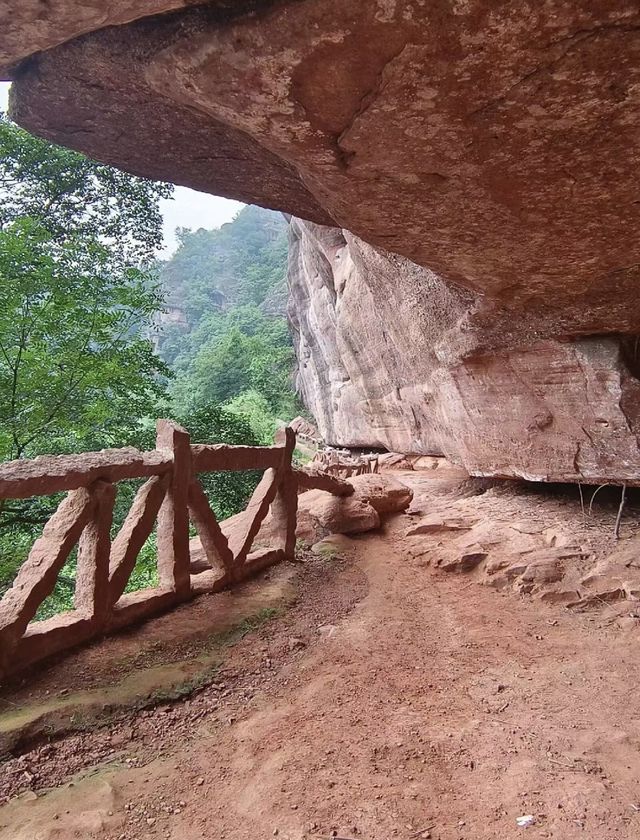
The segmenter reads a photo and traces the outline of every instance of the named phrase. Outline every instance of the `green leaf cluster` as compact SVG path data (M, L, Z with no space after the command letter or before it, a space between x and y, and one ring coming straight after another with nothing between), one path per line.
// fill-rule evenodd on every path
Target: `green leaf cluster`
M225 404L248 391L253 391L265 398L263 403L271 418L291 419L298 407L293 388L294 353L285 320L264 315L257 307L245 305L224 313L214 313L204 318L188 339L187 347L174 361L176 377L170 389L179 409L186 410L203 402L217 402Z
M26 217L0 229L0 294L4 303L0 310L0 455L3 459L120 445L131 437L139 419L152 412L165 390L166 368L143 333L161 305L161 298L145 272L133 267L114 273L108 249L100 243L73 235L60 242L40 221Z
M31 135L14 124L0 112L0 227L4 229L14 222L27 218L40 221L54 239L65 241L71 237L108 244L111 257L122 265L150 265L162 243L162 221L159 199L171 197L173 186L138 178Z
M136 443L166 397L167 366L154 352L150 334L163 305L154 268L154 254L162 239L160 199L170 196L172 187L135 178L29 135L0 114L0 381L0 460L91 450ZM0 593L9 585L35 538L59 502L58 496L0 502ZM76 562L72 556L60 575L56 590L40 612L42 618L72 604ZM115 513L123 520L126 489Z
M154 352L149 331L163 304L151 260L162 236L159 200L169 195L172 188L124 174L30 135L0 114L0 328L0 459L7 459L120 445L136 434L140 419L152 412L163 393L169 370Z

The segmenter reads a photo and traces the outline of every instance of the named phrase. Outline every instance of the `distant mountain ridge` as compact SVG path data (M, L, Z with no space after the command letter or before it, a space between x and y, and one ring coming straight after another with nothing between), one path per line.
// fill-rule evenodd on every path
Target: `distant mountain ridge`
M233 221L213 230L201 229L194 231L180 228L177 233L180 244L174 256L162 264L160 270L160 282L165 294L167 312L162 321L162 334L171 327L187 332L193 330L204 316L214 311L226 312L238 306L251 305L262 307L267 315L285 317L286 301L287 223L282 214L255 206L247 206L240 211Z
M288 255L288 223L282 214L248 205L229 223L216 230L178 230L180 245L172 259L161 265L160 279L165 295L166 309L158 326L156 349L173 373L168 389L175 406L186 413L203 406L216 406L247 419L257 439L269 444L278 423L289 420L300 413L301 407L295 393L293 375L295 360L286 314L288 291L286 276Z

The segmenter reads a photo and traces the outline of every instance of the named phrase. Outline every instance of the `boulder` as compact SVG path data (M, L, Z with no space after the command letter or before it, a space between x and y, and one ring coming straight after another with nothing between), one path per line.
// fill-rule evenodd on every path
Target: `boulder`
M365 474L349 478L349 483L355 488L354 497L370 505L382 516L393 513L402 512L408 508L413 498L413 491L401 482L389 476L376 474Z
M380 516L373 506L355 496L339 497L320 490L312 490L299 495L298 502L297 536L309 543L313 544L332 534L350 534L366 532L380 527Z
M413 493L411 489L389 476L367 474L351 478L348 483L355 488L352 496L336 496L322 490L312 490L302 493L298 498L298 518L297 535L308 542L315 543L330 534L347 534L360 533L380 527L381 521L385 516L405 510L411 502Z
M388 452L380 455L379 454L378 461L379 470L382 472L390 470L413 470L413 465L402 453Z
M364 475L352 478L349 482L355 488L352 495L340 496L321 490L308 490L298 495L297 537L313 545L332 535L361 533L379 528L383 517L406 509L413 498L413 491L390 476ZM275 547L280 536L270 511L263 522L254 542L253 551ZM243 511L221 522L222 531L232 544L241 540L247 528L246 512ZM195 573L208 569L210 565L202 547L201 540L197 537L190 541L191 561L191 572Z

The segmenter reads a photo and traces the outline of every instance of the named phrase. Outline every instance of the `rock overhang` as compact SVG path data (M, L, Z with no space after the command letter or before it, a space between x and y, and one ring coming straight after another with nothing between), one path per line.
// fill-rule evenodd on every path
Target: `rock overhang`
M502 3L473 0L434 4L408 0L281 0L277 2L190 2L183 0L107 3L87 0L74 18L71 2L59 0L45 11L35 2L4 4L9 23L0 39L0 63L13 65L12 116L28 130L135 173L283 210L314 223L348 229L315 236L316 256L330 280L318 282L327 313L339 300L343 321L308 370L308 387L336 416L324 428L362 443L415 445L419 451L443 450L477 472L573 478L627 478L639 465L636 435L637 380L624 360L622 336L640 335L640 200L633 176L640 158L640 10L634 2L555 0ZM509 399L536 411L514 412L501 424L493 404ZM360 298L341 292L354 270L364 291ZM379 310L373 319L362 306L369 293ZM381 345L371 332L386 332L393 337ZM333 358L334 371L328 376L324 355ZM307 335L297 352L311 353ZM354 265L336 265L337 252ZM296 289L310 299L306 280ZM558 418L540 427L535 417ZM571 405L563 411L563 392Z
M50 35L51 50L35 53L14 70L13 116L28 129L137 173L283 209L304 218L349 229L372 244L406 256L450 281L482 293L511 310L542 310L547 323L555 309L564 330L589 331L579 310L587 305L604 310L612 286L628 293L639 281L638 195L632 176L640 158L640 36L640 11L635 3L546 0L542 2L421 4L412 0L311 0L269 3L187 3L174 0L120 3L106 15L104 2L86 2L87 21ZM631 303L600 312L598 330L627 331L639 313ZM40 15L39 27L55 23L72 4L59 0L55 10ZM34 26L24 12L23 45ZM40 51L48 41L35 37L32 44Z

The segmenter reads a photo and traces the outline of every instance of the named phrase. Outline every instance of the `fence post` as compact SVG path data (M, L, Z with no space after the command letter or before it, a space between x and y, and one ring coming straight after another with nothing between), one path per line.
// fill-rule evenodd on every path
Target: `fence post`
M282 465L280 469L281 473L281 478L276 496L273 503L272 511L274 520L284 533L284 558L292 561L295 557L297 513L297 502L298 482L292 467L292 458L296 443L296 433L289 427L285 428L285 444Z
M158 515L157 528L157 546L158 572L161 587L173 590L181 601L188 598L191 590L190 573L188 489L192 473L192 460L189 434L180 425L168 420L157 420L156 449L171 452L173 459L173 467L171 481Z
M95 502L92 518L86 526L79 540L77 565L76 588L74 603L75 608L100 625L105 622L109 608L109 569L111 541L110 536L116 492L115 486L110 482L98 480L88 489Z

